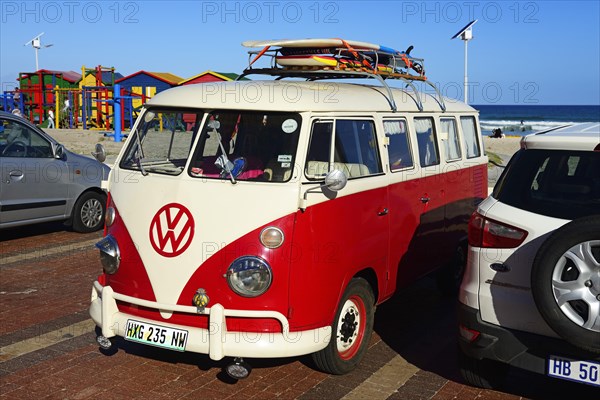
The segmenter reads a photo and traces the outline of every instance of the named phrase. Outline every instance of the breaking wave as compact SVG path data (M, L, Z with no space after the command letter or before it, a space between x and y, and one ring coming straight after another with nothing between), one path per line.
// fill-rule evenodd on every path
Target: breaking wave
M493 130L499 128L505 133L520 134L527 134L538 131L559 127L576 123L571 121L523 121L522 125L520 120L480 120L480 125L484 134L489 133Z

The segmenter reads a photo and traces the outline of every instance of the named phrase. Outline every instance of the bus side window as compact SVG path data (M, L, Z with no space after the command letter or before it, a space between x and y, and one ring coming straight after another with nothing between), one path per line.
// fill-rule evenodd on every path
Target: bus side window
M428 117L426 118L415 118L414 121L419 151L420 166L424 167L439 164L439 153L437 143L437 139L432 118Z
M313 124L310 142L306 160L305 173L309 179L320 179L330 170L331 146L333 127L333 121L315 121Z
M461 159L461 151L456 122L455 118L440 118L441 127L441 131L447 133L447 139L443 141L444 145L446 161L451 161Z
M336 167L346 173L349 178L357 177L380 173L382 172L377 140L373 121L365 120L337 120L336 124L334 160Z
M472 158L479 157L481 153L480 147L478 139L478 134L476 126L474 117L460 117L463 136L463 141L465 146L467 158Z
M382 169L373 120L345 120L341 119L335 121L335 129L333 121L316 121L313 125L311 139L307 155L305 173L309 179L322 179L330 170L337 169L345 173L349 179L381 173ZM333 140L335 145L332 153L331 146ZM332 138L334 129L336 134Z
M402 119L403 120L386 120L383 122L385 135L389 138L388 151L390 170L395 171L413 166L413 158L411 153L406 121Z

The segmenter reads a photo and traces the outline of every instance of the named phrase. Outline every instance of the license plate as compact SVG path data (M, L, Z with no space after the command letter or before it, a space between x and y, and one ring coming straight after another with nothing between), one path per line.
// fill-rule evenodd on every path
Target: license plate
M182 352L185 351L188 335L188 331L142 322L134 320L127 320L125 339L136 342Z
M548 360L548 376L574 381L589 384L600 387L600 363L588 361L581 361L555 356L550 356Z

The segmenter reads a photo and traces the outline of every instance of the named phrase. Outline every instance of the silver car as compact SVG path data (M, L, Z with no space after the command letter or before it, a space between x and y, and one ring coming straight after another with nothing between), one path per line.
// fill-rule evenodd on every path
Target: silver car
M70 152L43 131L21 117L0 111L0 229L49 221L64 220L77 232L91 232L103 228L106 199L106 194L101 188L101 181L107 177L110 170L108 166L98 160Z

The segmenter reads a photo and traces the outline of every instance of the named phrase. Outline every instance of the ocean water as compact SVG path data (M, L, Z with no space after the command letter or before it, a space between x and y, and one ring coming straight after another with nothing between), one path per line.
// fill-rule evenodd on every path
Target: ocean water
M587 105L575 106L571 105L567 106L562 105L471 105L480 112L480 123L483 135L490 135L493 129L500 128L506 135L523 135L568 124L580 122L600 122L600 105Z

